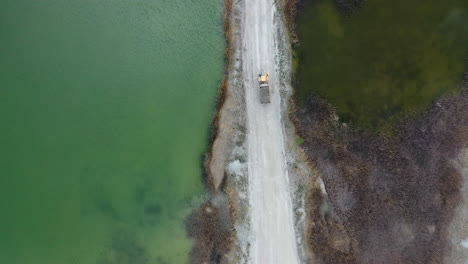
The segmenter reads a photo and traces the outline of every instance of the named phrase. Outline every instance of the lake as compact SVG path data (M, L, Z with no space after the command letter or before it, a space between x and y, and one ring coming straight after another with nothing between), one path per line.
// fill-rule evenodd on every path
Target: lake
M185 233L184 220L188 213L201 203L205 194L201 179L201 156L207 146L208 127L213 113L217 87L223 76L223 62L224 42L222 32L223 1L145 0L85 0L81 1L63 0L3 0L0 12L0 118L1 122L0 177L0 263L24 264L151 263L186 263L191 244Z

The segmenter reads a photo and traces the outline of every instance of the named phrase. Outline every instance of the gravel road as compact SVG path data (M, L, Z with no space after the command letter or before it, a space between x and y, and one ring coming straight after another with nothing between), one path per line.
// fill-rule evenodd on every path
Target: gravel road
M242 53L244 86L246 94L247 122L248 164L251 226L250 257L251 263L269 263L294 264L299 262L293 222L291 197L289 191L288 175L285 162L283 135L283 125L281 121L279 86L276 70L275 57L279 52L274 42L276 29L281 24L276 24L279 19L274 19L278 14L273 0L245 0L245 9L242 24ZM271 104L260 104L258 74L263 71L269 72Z

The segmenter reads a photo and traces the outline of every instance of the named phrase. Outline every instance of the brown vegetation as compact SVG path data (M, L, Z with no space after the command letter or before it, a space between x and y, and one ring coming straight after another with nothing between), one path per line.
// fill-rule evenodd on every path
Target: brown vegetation
M224 254L229 250L232 240L231 231L228 224L229 222L228 216L222 211L227 210L227 205L223 203L216 205L211 201L204 204L196 211L191 214L188 218L186 228L189 236L195 238L195 243L190 255L190 263L221 263ZM225 205L224 209L220 207Z
M315 186L309 192L308 205L309 229L307 233L309 246L318 263L336 264L351 263L444 263L444 254L448 251L447 230L460 198L459 192L462 182L456 158L462 148L466 147L468 132L468 73L465 73L463 87L459 93L450 95L435 101L425 114L404 118L394 129L394 137L373 134L338 123L333 106L317 96L311 96L304 107L297 110L292 100L290 117L304 141L302 145L310 162L319 173L326 192ZM293 6L285 10L289 29L294 31L298 10L304 10L311 0L286 0ZM336 0L337 8L351 16L365 1ZM291 37L293 43L299 42L294 32Z
M460 196L459 191L462 180L456 161L457 156L468 141L468 74L466 73L464 86L459 93L436 100L425 114L406 118L395 127L395 136L372 135L358 129L348 127L336 121L334 108L323 100L315 96L310 97L305 107L300 109L293 109L291 116L298 130L299 135L304 139L303 147L310 161L317 169L324 183L327 195L318 190L312 190L309 198L310 228L308 235L311 250L316 254L318 263L443 263L443 258L447 248L447 228L452 218Z
M298 0L285 0L284 7L284 13L286 22L286 26L288 30L290 36L289 36L293 47L295 47L298 42L298 38L296 30L296 25L295 21L294 21L298 14L299 5L300 1Z

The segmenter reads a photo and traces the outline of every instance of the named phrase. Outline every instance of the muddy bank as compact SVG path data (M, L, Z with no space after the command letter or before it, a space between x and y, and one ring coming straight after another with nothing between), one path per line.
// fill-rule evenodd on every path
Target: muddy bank
M245 152L245 104L243 96L243 88L240 81L240 28L242 7L240 1L230 0L225 0L223 21L224 25L224 34L226 42L225 59L225 76L219 87L215 113L210 126L209 147L202 159L203 171L203 180L210 194L207 202L203 204L188 217L186 221L187 234L194 239L194 245L190 257L190 263L237 263L236 259L242 254L239 246L241 242L238 238L238 229L243 228L233 221L247 213L237 208L246 208L246 197L241 191L245 186L244 172Z

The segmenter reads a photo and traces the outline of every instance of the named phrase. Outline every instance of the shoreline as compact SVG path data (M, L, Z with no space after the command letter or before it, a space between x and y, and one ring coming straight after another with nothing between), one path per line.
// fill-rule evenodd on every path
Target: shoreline
M232 263L240 250L238 246L239 242L236 238L235 220L239 216L238 192L234 191L232 180L227 176L229 160L236 150L245 146L245 134L242 138L242 132L245 128L245 113L243 99L242 89L234 90L234 86L240 86L234 81L240 77L234 73L239 71L240 50L236 49L235 43L240 41L236 36L240 35L240 16L242 11L239 7L239 0L224 0L223 27L226 46L224 54L225 70L224 77L219 86L214 115L211 122L207 149L202 158L202 167L203 181L209 192L209 198L187 218L186 225L187 234L195 240L189 258L189 263ZM240 47L239 42L236 47Z
M211 167L216 146L215 145L221 129L220 122L222 111L227 99L229 74L231 67L231 54L232 50L231 33L231 21L232 4L233 0L225 0L222 20L225 43L224 60L224 77L218 87L214 112L212 119L209 126L208 145L201 159L202 175L202 181L207 189L209 198L189 215L186 219L186 232L188 236L194 240L192 249L189 255L189 263L209 263L223 255L230 249L232 242L232 235L230 231L230 227L220 223L220 218L225 218L229 225L232 214L232 209L228 207L228 203L225 198L226 194L226 184L222 184L225 177L218 178L214 177Z
M195 240L190 259L190 263L200 263L214 261L218 263L245 263L249 261L250 239L249 200L247 166L246 161L246 106L244 90L242 80L242 17L245 4L243 0L225 0L225 8L223 20L226 43L225 58L225 76L219 87L215 113L210 126L209 146L203 157L203 180L210 192L210 198L187 218L187 233ZM297 143L297 136L293 123L289 119L290 105L292 92L291 79L291 49L289 29L284 7L294 1L281 0L278 15L274 20L282 25L276 35L275 40L280 47L281 56L275 59L277 65L276 70L280 75L281 115L287 163L290 180L289 184L292 197L295 230L301 262L310 262L311 256L306 245L306 225L305 204L307 179L311 173L310 166L304 162L305 158L304 154Z

